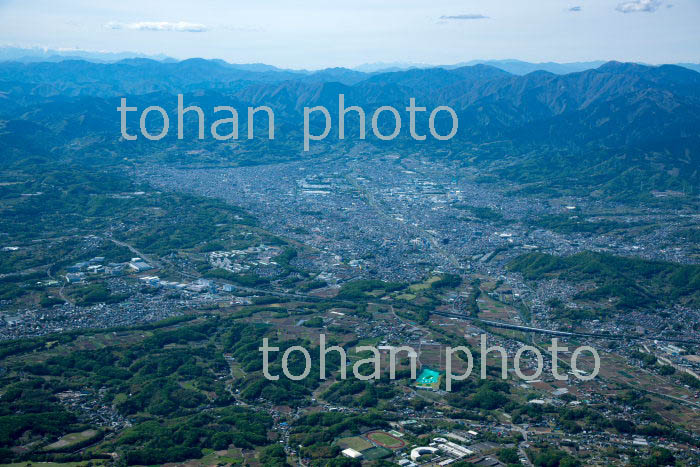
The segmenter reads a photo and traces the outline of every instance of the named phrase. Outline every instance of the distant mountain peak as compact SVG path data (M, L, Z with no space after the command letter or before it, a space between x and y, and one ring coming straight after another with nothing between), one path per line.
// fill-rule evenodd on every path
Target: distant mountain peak
M652 67L632 62L609 61L597 68L598 71L612 73L626 73L634 71L640 71L647 70Z

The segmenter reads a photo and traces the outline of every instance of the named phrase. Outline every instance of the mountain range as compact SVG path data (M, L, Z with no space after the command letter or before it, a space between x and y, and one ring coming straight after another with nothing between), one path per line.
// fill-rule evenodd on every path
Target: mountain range
M132 52L116 52L92 51L77 49L53 49L42 47L30 47L32 48L9 46L0 46L0 61L38 62L47 61L55 62L70 59L107 63L129 58L149 58L161 61L173 61L175 60L163 54L149 55Z
M159 61L142 58L128 58L108 64L73 59L56 62L0 62L0 150L7 162L29 154L49 158L87 159L92 161L159 158L182 161L188 150L196 149L209 154L206 162L258 163L310 156L301 152L301 116L304 106L325 105L331 112L335 129L339 94L345 94L346 105L360 105L368 114L381 105L390 105L400 110L406 123L409 117L403 110L411 97L429 110L441 104L453 107L459 118L459 131L454 140L417 142L403 136L386 143L371 137L362 142L352 136L340 142L333 131L327 140L315 144L315 151L354 151L359 145L370 150L385 149L450 158L482 166L492 174L524 182L572 184L571 180L614 191L675 189L696 191L700 180L700 73L676 65L648 66L631 63L607 62L596 68L562 74L536 70L521 76L487 64L368 73L340 68L308 72L282 70L265 65L233 65L220 60ZM195 140L195 122L186 119L187 139L176 141L174 131L161 141L123 142L119 137L119 116L116 109L122 96L140 108L155 104L164 107L174 120L177 93L184 93L186 105L195 104L210 112L216 105L232 105L244 116L244 107L266 105L274 109L278 136L275 141L241 139L233 143ZM349 117L348 134L358 135L357 121ZM446 121L437 119L438 132L445 133ZM427 133L426 119L418 122L418 131ZM246 123L242 118L240 133L245 136ZM380 119L380 127L392 124Z
M605 61L595 61L560 63L554 62L534 63L512 59L504 60L473 60L459 63L452 65L441 65L437 67L449 69L480 64L489 65L516 75L524 75L536 71L545 71L556 74L564 74L597 68L605 63ZM358 71L367 72L378 72L401 71L414 68L434 68L437 66L427 64L417 63L395 62L393 63L381 63L365 64L352 68Z
M417 68L443 68L450 69L481 64L489 65L517 75L523 75L536 71L545 71L556 74L564 74L597 68L606 62L602 60L598 60L578 62L542 62L536 63L513 59L504 59L500 60L475 60L465 61L450 65L436 65L413 62L386 62L366 63L350 68L363 73L372 73L402 71ZM0 46L0 62L7 61L13 61L25 63L38 62L57 62L67 60L84 60L99 63L112 63L122 60L134 58L145 58L165 62L177 62L178 60L163 54L150 55L132 52L118 52L92 51L77 49L53 49L40 47L26 48L10 46ZM295 71L299 73L314 73L307 70L284 69L260 63L251 64L230 64L235 67L252 71ZM677 65L700 72L700 63L677 63Z

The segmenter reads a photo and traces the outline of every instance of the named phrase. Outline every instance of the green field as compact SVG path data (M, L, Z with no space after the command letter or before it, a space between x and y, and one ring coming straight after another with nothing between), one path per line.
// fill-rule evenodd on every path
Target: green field
M387 448L392 449L398 449L404 446L405 442L387 433L383 432L374 432L366 434L367 438Z
M388 449L380 447L373 447L362 452L365 459L370 460L376 460L388 457L392 455L392 451Z
M74 445L80 443L89 439L97 435L99 431L92 429L77 433L71 433L64 436L57 441L45 447L44 450L51 450L60 449Z
M440 280L440 276L432 276L422 283L409 286L409 290L413 291L414 292L418 292L430 288L433 283L439 280Z
M344 438L337 441L338 445L345 449L346 448L350 448L360 452L364 450L372 448L373 446L368 440L360 436L356 436L352 437Z

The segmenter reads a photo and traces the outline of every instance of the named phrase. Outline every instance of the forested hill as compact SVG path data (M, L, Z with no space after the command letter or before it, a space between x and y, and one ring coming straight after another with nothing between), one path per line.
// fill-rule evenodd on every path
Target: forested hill
M509 264L509 269L521 273L526 280L537 280L555 277L579 284L596 283L592 289L579 293L575 298L592 302L613 303L618 310L627 311L680 304L697 307L700 302L700 265L684 265L659 261L651 261L630 257L622 257L601 253L585 252L567 257L561 257L536 252L520 256Z

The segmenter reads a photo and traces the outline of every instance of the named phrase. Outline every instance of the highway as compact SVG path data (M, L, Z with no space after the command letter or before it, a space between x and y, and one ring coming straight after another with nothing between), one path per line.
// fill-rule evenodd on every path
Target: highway
M563 331L526 326L503 322L473 318L462 314L447 312L433 311L432 314L471 321L476 321L492 327L517 330L524 332L547 334L556 336L579 337L585 337L602 339L623 340L655 340L665 342L695 345L700 345L700 341L692 340L677 339L665 337L643 336L631 334L584 333Z

